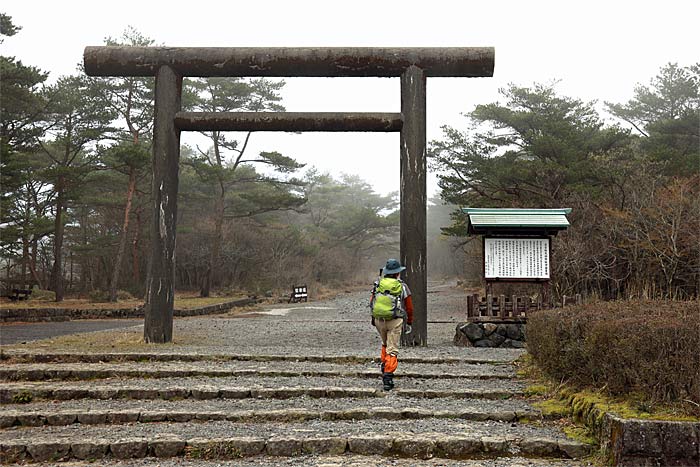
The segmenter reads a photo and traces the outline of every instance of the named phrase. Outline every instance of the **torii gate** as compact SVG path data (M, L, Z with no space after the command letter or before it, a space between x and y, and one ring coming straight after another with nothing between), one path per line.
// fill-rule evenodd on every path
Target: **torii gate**
M84 70L90 76L156 76L153 151L153 219L145 307L144 335L146 342L163 343L172 341L178 180L181 131L343 131L400 132L400 260L406 267L406 279L412 288L415 311L412 333L404 337L404 345L427 345L426 194L426 77L493 77L495 51L493 47L444 48L246 48L97 46L84 48ZM230 113L181 112L182 77L401 77L401 113L294 113L290 112Z

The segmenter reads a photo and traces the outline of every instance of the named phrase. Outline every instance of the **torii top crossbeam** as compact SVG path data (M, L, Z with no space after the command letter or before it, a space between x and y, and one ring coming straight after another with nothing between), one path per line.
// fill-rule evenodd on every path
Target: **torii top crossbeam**
M181 76L208 77L399 77L412 65L422 69L426 77L487 77L493 75L495 50L491 47L407 48L355 48L341 47L319 48L272 48L188 47L154 47L101 46L84 48L84 62L86 73L93 76L155 76L160 66L169 66Z

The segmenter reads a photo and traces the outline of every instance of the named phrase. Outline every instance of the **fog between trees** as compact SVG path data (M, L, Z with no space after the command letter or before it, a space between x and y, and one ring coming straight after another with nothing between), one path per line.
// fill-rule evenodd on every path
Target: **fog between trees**
M430 165L438 171L442 196L428 210L428 263L430 276L458 276L476 280L481 266L464 234L464 217L451 215L456 206L523 207L572 207L571 228L554 240L555 293L580 293L614 297L637 295L696 296L698 284L699 181L700 161L698 66L667 65L646 85L639 85L631 102L606 104L620 124L606 123L593 104L556 94L556 85L512 86L502 91L504 102L477 106L465 121L464 128L444 128L443 138L430 144ZM1 57L2 75L0 258L3 276L55 291L57 301L67 294L100 295L116 301L118 289L142 296L149 254L153 80L149 78L90 78L79 72L46 85L47 72L23 65L20 57ZM387 257L398 257L398 194L381 196L358 176L320 173L279 152L247 153L247 142L254 134L206 132L206 146L182 148L179 189L176 288L208 294L234 292L262 293L303 283L332 288L370 281ZM186 80L182 104L186 109L209 111L250 111L283 110L280 81L217 78ZM130 29L121 38L108 40L108 44L153 45L154 41ZM2 35L22 34L9 17L2 15Z

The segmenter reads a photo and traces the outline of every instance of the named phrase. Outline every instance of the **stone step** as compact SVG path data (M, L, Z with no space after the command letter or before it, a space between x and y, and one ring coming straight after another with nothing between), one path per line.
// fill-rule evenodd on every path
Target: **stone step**
M390 420L436 418L482 421L490 420L516 422L522 418L535 419L541 415L521 400L501 401L467 400L425 401L393 395L380 399L367 399L345 398L334 399L331 404L326 401L304 397L292 400L261 400L257 399L229 400L146 401L142 400L77 401L37 403L10 406L0 414L0 428L52 425L56 426L79 424L108 424L174 422L182 423L221 420L256 423L271 422L295 422L313 420Z
M271 378L267 385L260 385L259 378L235 378L231 383L228 377L218 384L213 384L212 380L187 378L175 380L131 380L73 381L69 383L49 382L0 383L0 404L22 403L40 400L67 400L84 399L97 400L120 399L151 400L175 400L179 399L196 400L227 399L286 399L299 397L322 398L385 398L389 393L382 390L380 377L376 375L377 381L368 384L366 379L355 378L347 380L339 379L315 378L302 385L285 385L284 380L289 378ZM452 387L439 380L413 380L396 378L397 387L390 394L419 399L485 399L502 400L522 395L522 386L512 382L503 387L487 387L479 380L456 380ZM429 386L425 381L435 384Z
M253 456L294 456L306 454L325 454L338 455L346 453L427 459L432 457L461 459L488 456L565 457L582 457L590 451L589 446L563 437L554 430L499 422L477 422L442 419L418 419L414 420L397 420L311 421L294 424L271 423L257 424L217 421L185 424L153 423L122 425L116 430L111 425L98 425L62 427L47 426L12 430L0 430L0 462L100 459L104 458L133 459L148 456L163 458L186 456L192 459L218 459L225 460Z
M329 410L319 411L296 409L245 411L197 411L193 409L151 411L147 410L98 410L83 412L65 410L49 412L23 412L11 411L0 414L0 428L40 426L57 426L72 425L78 423L88 425L170 422L181 423L226 420L234 422L261 423L272 421L279 422L296 422L312 420L414 420L424 418L441 418L480 421L516 422L523 417L538 417L537 413L529 410L510 412L505 411L479 412L463 409L453 412L408 408L397 410L389 408Z
M84 363L117 362L159 362L180 361L184 362L225 361L270 362L274 361L295 362L352 363L378 363L379 359L373 355L288 355L222 354L188 353L144 353L124 352L79 354L67 352L55 353L43 353L20 351L11 349L4 352L0 356L0 360L9 363ZM448 357L442 358L432 357L400 356L401 363L446 364L510 364L517 356L506 358L500 356L481 356L475 355L471 357Z
M318 376L327 377L351 377L374 378L378 375L378 366L371 364L343 363L275 362L245 362L237 361L215 362L174 362L150 363L133 362L115 363L82 363L4 364L0 366L0 380L9 381L76 380L90 380L108 378L154 378L200 376L215 377L238 376L278 377ZM473 364L459 363L437 365L416 363L399 363L399 368L396 373L397 378L454 379L470 378L479 379L509 379L514 377L513 365Z
M265 457L257 456L226 461L224 465L228 467L388 467L545 467L590 467L590 463L570 459L546 458L538 458L535 463L532 458L526 458L521 456L501 457L490 457L479 459L424 459L372 456L359 455L348 452L343 454L336 455L328 454L308 455L293 457ZM99 461L99 467L153 467L222 467L222 462L218 460L197 459L176 457L170 458L162 458L147 457L139 459L131 459L127 461L106 458ZM47 466L55 467L62 464L50 463L35 463L37 467Z

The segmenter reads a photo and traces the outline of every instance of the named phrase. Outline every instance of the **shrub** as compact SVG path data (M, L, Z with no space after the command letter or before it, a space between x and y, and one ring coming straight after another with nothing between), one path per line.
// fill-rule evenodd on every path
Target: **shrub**
M648 401L671 402L689 401L700 405L700 369L698 351L700 347L700 301L619 301L615 302L601 302L534 313L527 318L528 348L538 366L556 380L566 380L579 387L603 387L613 395L637 394Z
M97 290L90 291L88 295L90 302L109 302L109 291ZM118 290L117 293L117 300L133 300L134 298L128 291Z
M55 292L48 290L39 289L36 285L32 290L32 293L29 300L50 301L55 301Z
M117 293L117 299L120 300L134 300L134 296L129 292L124 290L118 290Z
M107 302L109 301L109 292L97 289L96 289L94 290L93 290L88 293L89 301L94 303Z

